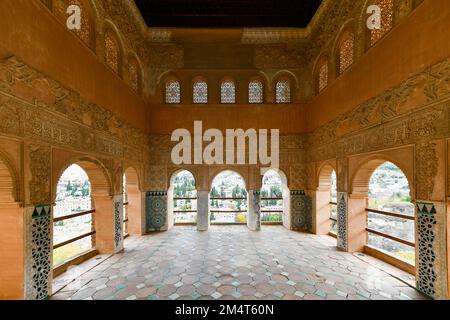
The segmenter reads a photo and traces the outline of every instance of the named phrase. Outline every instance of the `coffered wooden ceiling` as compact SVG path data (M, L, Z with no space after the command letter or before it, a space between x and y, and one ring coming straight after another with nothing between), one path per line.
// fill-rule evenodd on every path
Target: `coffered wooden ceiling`
M144 19L149 27L179 27L188 28L195 27L220 28L273 27L291 27L302 28L306 27L316 12L322 1L323 0L135 0L136 3Z

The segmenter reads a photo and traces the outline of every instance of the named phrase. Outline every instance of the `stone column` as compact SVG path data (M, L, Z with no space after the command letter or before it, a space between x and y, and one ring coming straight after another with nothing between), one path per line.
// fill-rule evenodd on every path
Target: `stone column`
M169 228L168 213L167 206L168 202L167 191L148 191L146 194L146 232L157 231L167 231Z
M260 190L249 190L248 192L247 201L248 205L247 226L248 228L253 231L259 231L261 228L261 224L260 201Z
M209 227L210 223L209 210L209 192L207 191L198 191L197 194L197 230L200 231L207 231Z
M330 211L330 205L331 195L329 190L318 190L311 192L313 201L312 200L313 206L312 232L316 234L321 235L328 234L331 228Z
M93 195L93 197L95 212L96 248L100 254L111 254L116 252L116 235L119 230L116 230L119 226L120 221L118 221L123 214L123 202L117 199L122 196L120 195L114 197L106 195ZM120 239L117 238L117 244L120 245ZM121 225L120 230L122 230Z
M352 252L358 252L363 251L367 241L367 234L366 230L367 220L367 214L366 210L367 204L367 198L365 194L349 194L347 198L347 207L346 218L347 250L345 251ZM339 221L339 215L338 218Z
M128 205L126 208L128 216L129 221L128 222L128 233L132 235L141 235L145 234L145 211L143 210L145 206L145 193L136 190L136 192L131 192L127 194Z

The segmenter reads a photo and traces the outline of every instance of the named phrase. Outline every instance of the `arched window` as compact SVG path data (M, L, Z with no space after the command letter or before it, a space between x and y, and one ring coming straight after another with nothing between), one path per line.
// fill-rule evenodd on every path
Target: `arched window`
M179 225L180 224L191 224L197 222L197 195L196 188L195 179L191 172L185 170L180 172L172 179L173 195L173 209L174 223Z
M86 173L80 166L73 164L66 169L58 181L56 192L56 201L53 212L53 264L58 265L92 248L94 243L94 240L91 233L94 229L92 213L88 213L91 209L91 185L88 177ZM81 239L73 241L72 240L82 236ZM71 215L85 213L74 217Z
M393 24L394 0L372 0L372 5L378 5L381 10L381 29L376 29L370 30L370 43L372 47L375 43L379 40L392 28Z
M245 224L247 221L247 193L245 189L245 183L242 177L238 174L232 171L223 171L214 178L210 194L210 220L212 224L230 223Z
M263 175L263 180L260 197L261 197L260 207L261 213L261 222L278 223L282 223L283 209L283 203L282 182L281 175L274 170L269 170Z
M221 103L226 104L232 104L236 103L235 83L232 81L228 80L221 83Z
M318 66L316 78L317 84L317 91L320 92L327 87L328 83L328 71L329 73L328 64L328 59L324 58L323 58L319 64Z
M111 31L107 31L105 35L105 61L108 67L110 67L115 73L119 73L120 58L120 54L119 45L117 38L113 32Z
M403 172L394 163L386 162L382 164L372 173L369 184L367 216L368 240L369 245L398 258L405 260L413 266L415 263L415 237L414 206L411 202L409 182Z
M193 103L196 104L204 104L208 103L208 86L206 82L204 81L198 81L194 83L193 88Z
M263 103L263 85L260 81L256 80L254 80L249 83L248 92L248 102L251 104L258 104Z
M130 85L138 94L140 90L140 68L138 63L135 58L131 58L129 62L129 77Z
M276 103L290 103L291 101L291 95L290 84L288 80L281 80L276 83Z
M179 81L171 80L166 82L165 91L165 102L168 104L177 104L181 103L181 92L180 85Z
M349 32L346 32L341 39L339 47L338 57L339 65L339 74L341 74L348 68L353 64L354 54L354 37L353 33Z

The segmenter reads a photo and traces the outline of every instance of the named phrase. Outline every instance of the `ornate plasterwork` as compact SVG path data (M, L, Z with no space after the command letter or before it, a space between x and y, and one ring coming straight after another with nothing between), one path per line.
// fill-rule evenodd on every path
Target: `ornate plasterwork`
M309 159L315 161L321 161L339 156L372 151L384 148L427 140L446 136L448 129L447 120L448 104L444 101L450 94L449 84L450 74L450 59L446 59L410 77L400 84L361 104L354 109L342 115L308 135L307 142Z
M184 64L184 51L182 46L171 44L153 44L149 45L148 58L150 68L161 69L175 69L182 68Z
M244 28L241 39L241 43L248 44L263 44L286 43L293 43L298 42L304 40L308 35L307 29L297 28Z
M29 183L30 197L30 203L37 204L46 204L51 203L50 186L51 169L50 164L51 154L49 146L33 145L29 145L30 169L32 178Z
M148 35L149 41L152 42L170 42L171 40L172 35L172 31L168 29L160 28L149 28Z
M416 199L430 199L434 189L434 185L435 179L438 169L438 160L435 148L435 144L431 142L424 142L416 145L415 156L415 168L416 194Z

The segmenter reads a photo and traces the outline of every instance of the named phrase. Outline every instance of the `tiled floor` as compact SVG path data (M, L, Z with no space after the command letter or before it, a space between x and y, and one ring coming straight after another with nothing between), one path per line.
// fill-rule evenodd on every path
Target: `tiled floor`
M208 232L198 232L192 227L176 227L170 231L141 237L131 237L126 240L124 253L109 257L69 283L53 296L52 299L247 299L425 299L422 295L396 277L412 280L411 276L395 269L396 278L376 267L368 260L349 253L340 252L335 249L335 239L328 236L321 236L289 231L280 226L264 226L261 232L251 232L244 226L212 226Z

